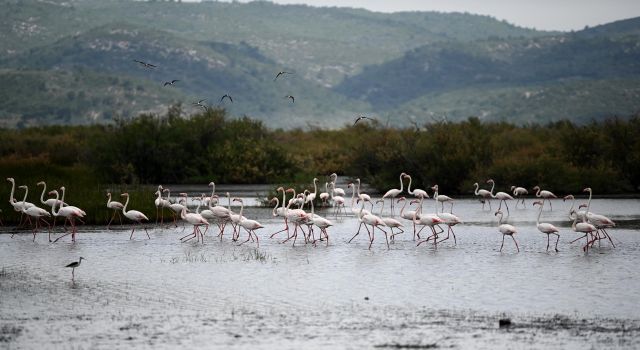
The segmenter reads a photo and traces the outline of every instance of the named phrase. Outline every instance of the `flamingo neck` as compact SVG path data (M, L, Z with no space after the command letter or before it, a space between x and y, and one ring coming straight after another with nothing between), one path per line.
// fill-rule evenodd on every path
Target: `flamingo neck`
M124 205L122 210L124 215L128 214L126 209L129 202L130 197L129 195L125 196L127 197Z
M408 193L413 195L414 194L412 190L411 192L412 177L410 176L406 176L409 178L409 182L407 190Z
M403 206L400 212L400 216L404 215L403 214L403 212L407 204L407 202L408 201L404 200ZM384 207L384 203L383 201L383 205Z
M43 188L41 195L41 203L44 204L45 204L44 195L46 191L46 183L43 182L44 187Z
M57 216L58 216L59 210L59 208L56 212L56 206L58 203L58 201L59 195L57 191L54 191L55 195L55 199L56 199L52 207L51 208L52 215Z
M400 189L400 193L402 193L403 189L403 180L402 180L403 178L402 173L399 178L401 186Z
M479 195L479 184L477 183L473 184L475 185L475 190L474 194L477 195Z
M239 214L240 219L242 219L243 214L243 210L244 206L243 201L240 201L241 205L241 208Z
M226 196L227 194L228 204L228 209L231 213L231 202L230 195L227 191Z
M283 192L282 195L282 206L283 210L285 210L289 208L285 208L286 194L286 192L283 187L282 192ZM285 212L286 214L286 211Z
M492 186L490 192L490 193L493 198L494 194L493 193L495 185L495 181L490 181L492 182Z
M275 197L276 203L276 204L272 211L272 214L274 217L278 215L277 214L276 211L279 206L279 200L276 198Z
M592 197L592 192L590 189L589 193L589 197L587 206L586 213L589 213L590 208L590 204Z
M352 192L351 203L351 207L354 208L355 202L354 203L355 194L356 190L354 185L352 185Z
M311 202L311 218L313 218L315 216L314 205L313 201L309 201Z
M25 186L25 193L23 199L23 204L27 202L26 201L28 193L28 187Z
M541 188L539 187L537 187L536 197L541 197L540 192L541 192Z
M15 182L13 181L9 181L12 183L12 187L10 195L10 203L16 203L16 200L14 198Z
M112 200L112 196L111 193L108 193L107 207L108 205L109 207L109 203L110 204Z
M317 196L317 181L318 181L315 177L313 182L314 186L314 195Z
M357 192L359 198L361 194L360 191L360 179L357 179Z
M65 203L64 202L66 189L64 188L61 190L62 192L61 202ZM62 207L62 204L61 205Z
M542 205L540 205L540 209L537 217L536 225L539 225L540 223L540 219L542 211L542 209L544 205L544 200L543 198Z
M499 213L499 225L502 225L503 224L502 220L503 222L503 214L501 213Z
M201 199L198 204L196 208L196 213L199 214L200 212L200 208L204 199L205 198L201 198Z

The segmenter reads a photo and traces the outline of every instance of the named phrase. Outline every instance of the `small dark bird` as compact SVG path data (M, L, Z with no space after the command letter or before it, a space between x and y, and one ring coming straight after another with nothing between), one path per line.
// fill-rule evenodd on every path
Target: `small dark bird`
M353 125L355 126L360 120L365 119L374 120L374 119L364 116L360 115L362 116L358 116Z
M291 99L292 103L295 103L295 97L291 95L288 95L283 98L286 98Z
M84 258L82 257L81 256L77 262L73 262L65 266L65 267L70 268L72 268L72 282L74 279L74 274L75 268L80 266L81 262Z
M194 102L193 105L196 106L203 108L206 112L207 109L207 106L203 104L202 103L206 101L206 99L202 99L197 102Z
M133 61L142 65L146 68L151 68L149 69L155 68L158 66L149 63L134 59Z
M226 94L222 96L220 100L220 103L222 103L225 98L228 98L231 102L232 104L233 102L233 100L231 96L227 94Z
M274 79L275 82L281 75L288 74L292 74L294 73L283 71L279 71L281 72L278 72Z
M171 85L172 86L177 82L181 81L179 80L173 80L170 82L164 82L164 85L163 86Z

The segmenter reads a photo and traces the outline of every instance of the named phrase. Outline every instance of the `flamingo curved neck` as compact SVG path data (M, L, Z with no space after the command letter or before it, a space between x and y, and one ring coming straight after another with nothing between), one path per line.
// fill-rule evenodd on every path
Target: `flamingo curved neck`
M541 191L540 187L537 187L536 197L541 197L540 193Z
M412 178L411 176L406 176L410 179L409 180L407 191L408 193L413 195L415 193L411 190Z
M317 196L317 180L318 182L317 178L314 178L313 185L314 183L314 195Z
M493 193L495 185L495 181L491 180L493 181L491 181L492 185L490 192L490 193L492 197L494 196Z
M240 219L242 219L243 211L244 206L243 201L240 201L241 205L241 208L239 214Z
M544 205L544 199L541 205L540 204L540 208L537 218L536 225L538 226L540 223L540 219L542 211L542 209Z
M129 195L125 196L127 197L124 205L122 211L125 216L127 215L127 211L126 209L129 202L130 197Z
M592 191L590 188L589 193L589 197L587 206L586 213L589 213L591 200L592 198Z
M401 217L403 214L403 212L407 204L407 202L408 201L404 200L403 207L401 208L400 215ZM384 205L384 200L383 202L383 207Z
M400 189L400 193L402 193L404 188L403 187L403 175L405 174L401 174L399 178L401 186Z
M476 188L475 189L474 195L475 193L475 195L479 195L479 185L480 184L476 183L474 184Z
M276 204L272 211L272 214L274 217L277 216L277 211L276 213L278 206L279 208L279 204L280 204L278 199L274 197L274 198L276 202Z
M14 182L13 179L10 182L12 183L12 187L10 195L10 203L14 204L15 203L17 202L14 197L15 185L15 180Z
M27 202L26 201L28 193L28 188L29 187L25 186L25 193L23 199L23 204ZM23 206L24 208L24 205Z
M107 195L108 199L107 202L107 206L109 206L112 200L112 196L111 193L108 193Z
M43 186L44 186L42 191L40 199L42 204L46 204L45 200L44 199L44 195L46 191L46 184L47 183L43 182Z
M59 197L59 193L57 191L53 191L55 195L55 200L54 204L51 208L51 211L54 216L58 216L59 210L60 210L59 208L56 212L56 206L59 202L58 201Z
M500 213L498 213L499 217L499 225L502 225L503 223L503 215L500 211Z

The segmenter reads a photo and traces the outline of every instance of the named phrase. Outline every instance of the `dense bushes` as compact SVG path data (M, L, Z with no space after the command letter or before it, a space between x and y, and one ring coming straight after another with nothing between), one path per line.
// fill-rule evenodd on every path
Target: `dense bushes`
M336 130L269 130L260 122L249 119L226 119L224 110L211 110L185 119L179 106L174 106L164 115L143 115L131 120L119 120L114 125L32 128L21 130L0 130L0 167L3 177L13 176L21 183L28 178L64 180L62 176L85 177L80 183L96 188L103 188L99 184L207 183L212 180L221 183L248 183L309 182L314 175L336 173L358 176L381 190L397 186L399 172L405 171L412 175L415 184L423 188L438 183L442 191L451 194L469 194L473 188L472 184L493 177L502 191L512 184L530 188L537 185L559 192L577 192L589 184L596 193L638 192L640 184L640 117L625 119L614 118L601 123L578 126L568 122L561 122L543 126L518 127L507 123L483 123L475 117L461 123L438 123L427 125L420 129L390 129L371 122Z

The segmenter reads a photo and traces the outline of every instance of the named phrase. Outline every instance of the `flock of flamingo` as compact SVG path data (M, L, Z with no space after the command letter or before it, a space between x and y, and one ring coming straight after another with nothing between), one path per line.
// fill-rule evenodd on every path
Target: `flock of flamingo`
M295 247L300 232L305 243L316 245L319 240L329 246L329 234L327 230L333 225L332 221L315 213L316 196L323 206L331 205L336 219L341 216L354 215L360 223L357 232L349 239L349 243L359 235L363 225L367 231L370 250L375 238L376 229L385 234L387 249L397 234L404 233L404 224L395 218L395 204L404 203L399 214L400 218L413 227L413 239L418 246L431 241L434 247L451 238L457 244L454 227L463 221L453 213L454 198L439 193L438 184L431 187L432 197L423 189L411 189L412 177L404 172L399 175L400 188L387 191L379 200L375 201L360 189L360 178L347 185L351 190L350 214L346 208L345 191L336 186L338 176L334 172L325 183L325 192L318 193L318 178L313 179L314 189L297 194L293 188L277 188L278 193L282 193L282 200L276 197L271 199L272 215L284 219L284 228L272 234L270 238L285 232L287 236L281 243L291 241ZM202 243L210 224L214 224L219 228L218 236L222 241L227 223L232 226L232 241L240 241L241 228L247 233L247 238L239 244L251 241L259 245L259 238L255 231L265 227L257 221L244 217L244 204L241 198L232 198L227 191L228 207L219 204L219 197L215 193L215 182L210 182L211 196L202 195L193 199L199 201L194 213L187 206L189 199L187 193L180 193L177 199L172 199L170 190L160 185L155 193L156 224L164 225L164 210L169 210L172 216L175 227L179 218L193 227L192 232L179 239L184 242L194 239ZM15 211L21 213L20 226L24 216L33 229L33 240L35 241L37 231L44 223L49 229L49 242L55 242L68 235L75 243L77 231L76 222L81 222L86 213L81 209L65 202L65 187L55 190L47 192L45 181L38 182L37 186L43 186L40 201L49 211L27 201L28 186L17 186L25 191L22 201L17 201L14 197L16 187L14 178L6 178L12 185L9 200ZM584 234L570 243L586 237L586 243L582 248L585 252L597 242L607 238L615 248L615 244L606 229L616 226L612 220L604 216L590 212L592 188L584 188L589 194L588 202L575 208L575 197L569 194L563 200L573 200L568 216L572 223L573 231ZM489 178L490 190L481 189L479 184L475 182L475 195L479 196L484 211L487 204L491 212L491 200L499 200L499 206L494 215L499 217L498 230L503 235L500 252L503 248L506 235L511 237L519 253L519 247L514 235L518 232L515 226L504 223L503 204L509 217L508 201L515 201L515 206L526 206L523 196L529 193L524 187L511 186L511 194L504 192L494 193L495 181ZM143 227L148 239L152 238L142 223L150 219L138 210L128 210L129 193L120 194L126 199L125 204L112 200L112 193L107 193L107 208L113 211L106 228L118 217L122 225L120 213L137 225L132 228L130 238L132 240L136 227ZM555 252L560 238L560 230L551 223L540 222L545 202L552 209L551 199L557 198L552 192L543 190L536 186L534 206L539 206L536 227L542 233L547 235L547 252L550 246L551 235L556 236ZM53 228L57 217L63 217L65 233L53 240L51 236L51 226L46 218L54 217ZM429 213L423 210L424 199L434 198L434 213ZM383 216L386 199L390 202L390 217ZM408 179L407 194L415 197L410 200L403 196L405 179ZM237 214L232 209L232 203L238 202L241 208ZM426 226L431 233L426 237L420 236ZM382 204L378 212L374 215L374 206L377 202ZM450 204L449 213L444 210L444 203ZM418 204L414 209L406 208L408 204ZM441 226L447 226L446 237L440 237L445 231ZM45 199L45 192L54 197ZM317 238L313 227L320 231ZM372 209L364 208L367 201ZM289 192L293 197L287 201ZM303 210L308 205L310 212ZM293 224L293 233L289 228ZM67 230L67 222L71 228Z

